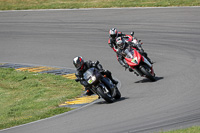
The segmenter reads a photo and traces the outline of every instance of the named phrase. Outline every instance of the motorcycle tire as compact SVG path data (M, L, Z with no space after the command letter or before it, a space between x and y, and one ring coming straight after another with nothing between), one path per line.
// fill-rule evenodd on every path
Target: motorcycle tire
M98 87L100 88L97 88L97 92L106 102L111 103L113 102L113 99L111 95L107 93L104 92L102 88Z
M152 81L156 81L155 76L154 75L156 74L152 75L149 71L150 71L150 68L144 65L140 67L142 68L141 69L142 73L146 75L146 77Z
M116 88L116 95L113 97L116 99L120 99L121 98L121 94L117 87Z

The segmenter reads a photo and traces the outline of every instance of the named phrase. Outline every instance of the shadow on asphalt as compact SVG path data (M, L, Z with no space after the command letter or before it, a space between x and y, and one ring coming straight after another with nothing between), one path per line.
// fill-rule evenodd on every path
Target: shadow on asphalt
M156 82L160 80L164 79L164 77L155 77L156 79L156 81L152 81L146 78L135 82L136 83L145 83L152 82Z
M94 104L112 104L112 103L108 103L103 99L101 98L102 99ZM115 102L112 102L114 103L119 102L130 98L126 97L122 97L119 99L113 101Z

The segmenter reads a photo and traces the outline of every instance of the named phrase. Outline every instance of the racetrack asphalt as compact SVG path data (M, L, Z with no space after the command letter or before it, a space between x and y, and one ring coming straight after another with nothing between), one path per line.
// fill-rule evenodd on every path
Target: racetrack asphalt
M15 63L27 65L32 64L50 66L56 66L70 68L74 68L72 62L74 57L80 55L87 60L99 60L103 67L111 71L114 77L120 80L121 84L120 90L122 95L121 100L108 104L102 101L94 103L89 106L67 113L62 114L55 117L0 131L3 133L68 133L76 133L80 132L85 133L130 133L134 132L141 133L145 133L163 131L187 127L195 125L200 125L200 84L199 80L200 76L200 15L200 7L172 7L168 8L134 8L112 9L92 9L70 10L52 10L30 11L6 11L0 12L0 63ZM151 82L134 74L124 70L117 61L115 53L107 46L108 34L108 30L115 26L120 32L129 33L133 30L135 31L135 36L142 40L144 49L155 63L153 64L157 78L157 82Z

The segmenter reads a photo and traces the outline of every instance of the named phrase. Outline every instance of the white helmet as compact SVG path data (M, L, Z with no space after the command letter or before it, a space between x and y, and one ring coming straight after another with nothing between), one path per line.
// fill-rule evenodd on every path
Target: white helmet
M109 31L109 36L114 39L118 36L118 33L116 28L111 28Z
M125 41L122 37L118 37L116 40L116 42L117 46L121 49L124 49L125 45Z

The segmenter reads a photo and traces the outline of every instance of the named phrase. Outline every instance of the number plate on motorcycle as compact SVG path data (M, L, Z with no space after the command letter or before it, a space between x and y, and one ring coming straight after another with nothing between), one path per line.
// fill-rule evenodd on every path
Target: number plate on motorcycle
M87 82L90 84L94 81L92 79Z
M137 64L138 64L137 59L137 57L136 57L134 58L133 58L131 62Z

